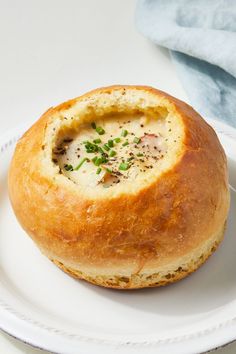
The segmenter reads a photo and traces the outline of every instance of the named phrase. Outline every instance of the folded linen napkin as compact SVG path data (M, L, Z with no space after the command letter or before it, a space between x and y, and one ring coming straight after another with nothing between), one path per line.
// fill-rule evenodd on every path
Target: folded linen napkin
M203 116L211 118L219 119L235 127L236 127L236 0L138 0L136 11L136 24L139 30L148 38L157 44L165 47L171 50L171 55L184 88L189 98L190 102Z

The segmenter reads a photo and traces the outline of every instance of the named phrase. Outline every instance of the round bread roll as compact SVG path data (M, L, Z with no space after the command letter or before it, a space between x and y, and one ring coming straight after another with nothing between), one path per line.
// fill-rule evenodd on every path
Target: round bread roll
M187 104L161 91L146 86L113 86L98 89L48 110L19 140L9 169L9 194L14 211L19 222L45 255L63 270L73 276L101 286L122 289L130 289L165 285L181 279L198 268L216 249L223 237L229 206L229 194L227 176L227 164L224 151L213 129Z

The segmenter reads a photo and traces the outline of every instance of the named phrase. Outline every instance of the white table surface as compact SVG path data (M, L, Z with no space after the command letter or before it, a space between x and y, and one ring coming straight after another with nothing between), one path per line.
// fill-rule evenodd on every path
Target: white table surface
M26 120L36 119L48 108L61 102L79 95L93 88L114 84L135 84L150 85L161 89L183 100L188 100L176 75L174 67L166 50L158 48L149 42L136 31L134 23L135 0L0 0L0 104L1 108L0 123L0 134ZM3 333L0 333L0 353L13 354L20 353L35 354L44 352L30 347ZM236 352L236 344L232 344L223 349L218 349L217 354L232 354Z

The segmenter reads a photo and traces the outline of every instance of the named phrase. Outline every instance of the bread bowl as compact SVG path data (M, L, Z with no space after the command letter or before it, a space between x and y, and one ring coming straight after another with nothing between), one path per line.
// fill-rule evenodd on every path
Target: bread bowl
M44 254L59 267L71 275L101 286L122 289L130 289L165 285L183 278L198 268L216 249L223 237L229 206L229 196L226 159L224 151L213 129L187 104L159 90L143 86L112 86L95 90L50 109L24 134L17 144L9 171L8 183L10 200L18 221Z

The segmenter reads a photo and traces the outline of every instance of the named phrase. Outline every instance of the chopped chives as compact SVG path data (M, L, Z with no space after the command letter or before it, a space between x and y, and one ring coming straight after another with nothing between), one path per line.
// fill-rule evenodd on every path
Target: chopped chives
M82 166L85 161L89 161L89 159L87 158L83 158L80 163L76 166L74 170L79 170L81 166Z
M127 139L122 145L122 146L126 146L130 144L129 143Z
M117 143L118 143L122 140L118 137L113 140Z
M99 135L103 135L105 132L105 130L101 127L96 127L96 131Z
M96 123L94 122L92 122L91 125L93 129L96 129Z
M137 137L135 137L133 141L133 142L137 144L140 143L141 139Z
M87 148L86 151L88 153L94 153L96 150L92 148Z
M108 158L107 160L105 153L104 155L102 155L101 159L101 163L105 163L108 162Z
M128 162L134 159L134 156L132 156L127 159Z
M97 144L101 143L101 139L99 137L98 139L94 139L93 142L93 143Z
M106 151L109 151L110 149L111 148L107 145L109 144L104 144L103 147Z
M109 147L113 147L114 145L113 140L108 140L108 145Z
M100 166L103 162L103 158L96 158L96 161L94 162L95 166Z
M98 151L98 147L97 145L92 143L88 141L86 142L85 143L85 148L87 153L91 153L96 152Z
M65 164L64 167L66 171L73 171L73 166L70 164Z
M96 164L97 156L95 156L92 160L93 163Z
M112 170L108 168L106 168L106 171L111 174L112 172Z
M112 157L116 155L116 151L115 150L111 150L109 154L110 157Z
M137 156L140 157L145 156L141 153L138 153Z
M96 174L101 174L99 173L103 170L99 167L96 172Z
M124 171L128 170L130 166L128 163L122 162L119 166L119 170L123 170Z
M126 137L128 135L128 131L126 130L122 130L121 135L122 137Z
M104 152L102 148L100 147L98 147L98 151L102 154L104 154Z

